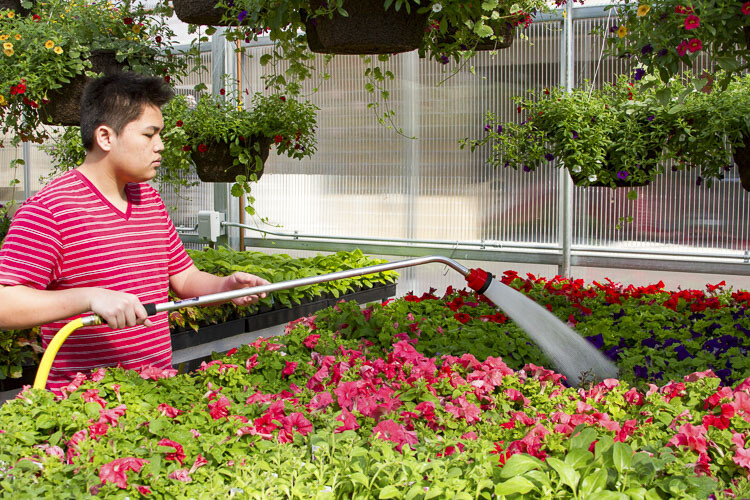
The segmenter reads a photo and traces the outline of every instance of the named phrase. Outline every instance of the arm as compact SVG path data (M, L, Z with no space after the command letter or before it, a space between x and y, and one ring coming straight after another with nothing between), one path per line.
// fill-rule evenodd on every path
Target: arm
M269 282L254 275L242 272L236 272L229 276L221 277L200 270L193 264L189 268L170 277L170 285L175 294L182 299L245 288L269 284ZM265 293L260 296L254 295L232 299L233 303L239 306L246 306L254 303L267 295Z
M85 287L66 290L40 290L22 285L8 286L0 285L0 329L24 329L68 318L81 313L92 312L99 315L111 328L121 328L133 326L137 324L151 325L146 312L136 295L94 287Z

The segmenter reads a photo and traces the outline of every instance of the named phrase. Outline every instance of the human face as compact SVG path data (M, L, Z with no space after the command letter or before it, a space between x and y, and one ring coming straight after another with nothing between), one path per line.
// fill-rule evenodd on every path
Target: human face
M113 134L108 158L112 167L114 176L123 185L129 182L145 182L154 178L156 171L160 166L161 156L164 146L160 134L164 126L161 110L154 105L145 106L139 118L127 124L119 134Z

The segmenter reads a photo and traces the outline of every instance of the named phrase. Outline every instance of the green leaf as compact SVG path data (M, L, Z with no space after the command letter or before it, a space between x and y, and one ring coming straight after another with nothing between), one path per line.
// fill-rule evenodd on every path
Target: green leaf
M570 446L571 450L576 449L582 449L588 451L591 444L593 442L597 439L597 434L595 430L589 427L587 427L575 436L571 438L570 442Z
M499 496L504 495L511 495L517 493L525 494L534 489L534 484L523 477L519 476L515 476L495 486L495 495Z
M606 469L599 469L594 472L587 474L583 479L581 483L580 494L585 497L606 488L608 474Z
M581 469L587 466L593 459L593 454L586 449L577 448L570 451L565 457L564 462L569 465L575 470Z
M716 57L717 64L723 69L728 72L735 72L739 68L739 64L738 60L734 57L730 56L726 56L724 57Z
M352 482L361 484L366 487L369 486L369 481L367 477L362 473L361 472L358 472L351 474L348 477Z
M571 466L560 460L553 457L548 457L546 461L559 475L563 483L570 487L574 494L577 492L578 484L581 475Z
M666 88L660 89L655 92L655 97L663 107L664 106L668 105L671 99L671 89L667 86Z
M439 496L443 494L443 490L441 487L435 486L431 486L427 492L424 498L425 500L438 497Z
M543 463L535 457L523 454L514 454L507 460L500 473L500 478L505 479L510 478L515 476L519 476L530 470L543 467Z
M396 486L390 485L381 490L378 499L389 499L398 497L400 494L400 490Z
M633 452L631 448L627 444L620 442L616 442L613 446L613 463L616 470L621 473L629 468L632 460Z

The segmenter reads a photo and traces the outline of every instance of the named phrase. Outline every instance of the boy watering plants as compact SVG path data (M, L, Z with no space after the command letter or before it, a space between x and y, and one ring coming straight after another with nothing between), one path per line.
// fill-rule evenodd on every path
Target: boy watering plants
M154 178L164 148L160 135L164 125L160 108L174 95L163 79L123 72L94 80L86 87L81 104L81 136L88 155L81 165L57 178L18 208L0 253L0 329L18 329L41 325L45 348L57 331L73 318L94 312L104 320L104 325L83 327L73 333L61 347L50 372L47 387L57 393L78 373L118 364L128 369L146 367L171 368L172 355L167 312L148 317L142 304L167 302L169 289L184 298L267 284L266 280L240 271L224 278L198 270L185 251L158 193L145 182ZM236 305L246 305L258 301L257 295L234 299Z

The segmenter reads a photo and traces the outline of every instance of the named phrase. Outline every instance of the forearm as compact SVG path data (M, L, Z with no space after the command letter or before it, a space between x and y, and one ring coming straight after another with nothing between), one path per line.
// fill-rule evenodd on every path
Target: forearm
M25 329L68 318L72 316L90 311L91 303L90 295L94 289L90 288L79 288L67 290L39 290L24 286L18 285L16 286L0 286L0 329Z
M229 278L217 276L206 272L195 269L182 279L176 282L171 282L171 286L174 293L182 299L213 294L229 290Z

